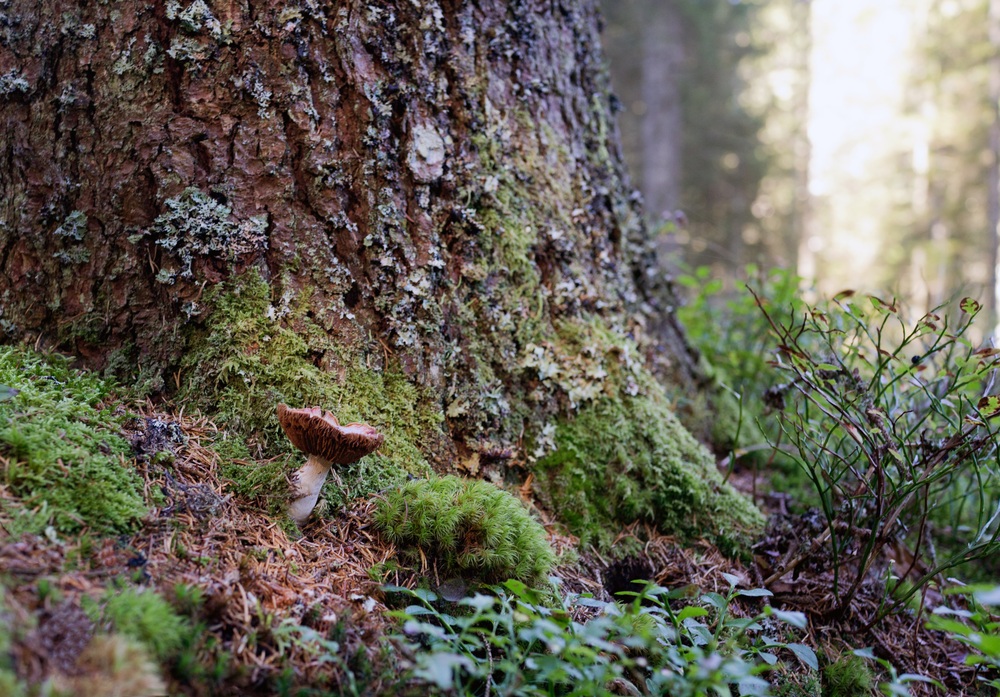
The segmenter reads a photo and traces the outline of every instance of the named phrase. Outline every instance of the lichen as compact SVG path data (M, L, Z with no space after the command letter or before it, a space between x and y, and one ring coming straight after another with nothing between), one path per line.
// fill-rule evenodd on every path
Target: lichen
M84 241L86 235L88 219L85 213L74 209L53 232L53 235L61 239L64 245L63 249L54 253L53 257L67 264L82 264L88 262L90 258L90 252L87 247L79 243Z
M124 532L132 528L145 513L139 477L124 466L123 456L130 451L128 444L119 434L120 416L113 415L103 402L110 392L107 383L92 375L70 369L67 359L57 355L44 356L31 350L12 347L0 347L0 383L19 390L13 398L0 402L0 480L21 502L8 512L14 517L11 523L20 532L40 532L50 525L58 532L72 533L86 527L100 533Z
M26 93L30 91L30 85L21 72L13 68L0 76L0 96L9 96L17 92Z
M129 238L133 244L147 237L152 240L180 265L176 266L163 265L156 276L159 282L171 284L179 277L190 280L194 275L192 265L196 257L215 257L231 263L242 256L261 251L266 247L267 216L256 216L241 221L231 220L231 209L197 188L189 187L178 196L164 201L165 212L158 216L150 227Z

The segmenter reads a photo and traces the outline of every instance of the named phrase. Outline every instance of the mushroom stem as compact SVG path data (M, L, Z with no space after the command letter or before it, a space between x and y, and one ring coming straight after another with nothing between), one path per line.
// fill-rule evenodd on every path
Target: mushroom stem
M289 515L295 523L300 525L305 522L315 506L328 473L331 468L331 463L315 455L310 455L304 465L293 475L293 499L290 504L288 510Z

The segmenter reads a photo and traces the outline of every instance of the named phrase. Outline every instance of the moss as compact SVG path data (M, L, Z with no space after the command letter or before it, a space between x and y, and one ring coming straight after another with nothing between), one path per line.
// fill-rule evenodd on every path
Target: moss
M791 670L786 666L781 666L777 671L768 674L768 678L771 683L770 694L774 697L821 697L826 694L822 690L821 683L816 672L812 671L801 673Z
M730 553L742 553L763 525L763 517L748 500L723 483L712 457L679 422L663 389L638 359L635 345L599 323L561 325L560 342L529 363L546 381L555 383L577 408L576 414L557 422L550 443L543 443L537 468L547 476L552 508L582 540L606 547L618 526L642 519L653 523L664 532L707 537Z
M308 296L301 296L301 309L284 308L282 321L271 303L271 288L254 270L206 295L206 301L213 309L202 332L193 337L182 364L180 400L198 405L216 415L217 423L230 431L229 437L246 439L246 445L230 444L222 448L224 472L233 479L237 490L276 495L284 489L284 477L278 475L301 464L300 455L264 465L238 463L242 453L274 456L295 451L281 431L276 415L276 405L283 402L293 406L320 406L335 413L342 422L366 422L378 428L387 438L378 452L339 473L343 489L334 481L327 485L328 499L340 504L347 496L364 495L403 481L407 474L426 476L431 469L420 447L431 447L442 439L441 424L443 417L434 397L415 386L398 370L369 367L364 354L348 352L332 345L324 331L307 321Z
M868 697L873 694L874 684L874 679L871 669L864 659L855 655L844 655L836 661L829 664L822 669L823 697Z
M539 468L548 474L553 507L583 542L607 543L618 526L638 519L653 522L664 532L706 536L731 553L745 547L763 522L760 514L747 500L722 482L711 457L680 424L665 402L648 397L626 397L619 399L603 398L584 408L573 418L557 425L554 451L539 462Z
M513 578L530 583L539 583L544 580L555 559L544 530L531 516L523 504L511 494L484 481L445 476L410 482L392 491L381 500L375 518L376 524L392 542L410 549L411 560L419 560L425 553L435 559L439 573L480 579L489 582Z
M151 655L161 662L171 659L177 654L193 630L189 621L176 613L171 605L154 591L128 588L120 590L110 589L107 593L102 607L91 605L87 612L95 622L107 622L118 632L139 642L148 649Z
M12 522L18 532L39 532L51 524L60 532L74 532L86 527L98 533L124 532L130 529L146 512L141 494L142 488L138 476L123 466L124 456L131 451L127 442L118 434L121 417L113 414L103 401L108 398L109 384L95 376L70 369L67 358L56 355L43 355L30 350L12 347L0 347L0 382L20 391L13 398L0 402L0 452L5 458L0 479L20 501L21 508Z

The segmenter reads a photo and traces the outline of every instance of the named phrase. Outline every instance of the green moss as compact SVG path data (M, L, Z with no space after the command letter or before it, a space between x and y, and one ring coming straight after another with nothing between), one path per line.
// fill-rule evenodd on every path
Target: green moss
M551 500L551 507L583 541L605 546L620 525L641 519L651 522L664 532L708 537L727 552L742 552L762 527L763 517L748 500L723 483L712 457L679 422L662 387L637 358L637 349L629 341L598 323L560 325L560 343L536 354L529 363L545 381L555 383L577 408L576 414L557 422L549 444L543 443L538 468L549 481L544 488Z
M556 450L539 461L539 468L548 475L553 508L584 542L607 543L619 525L646 519L665 532L707 536L731 552L747 545L762 523L761 515L747 500L722 482L711 457L679 423L665 402L647 396L626 398L603 398L583 408L575 417L558 425L555 436Z
M422 391L397 370L368 367L365 356L331 345L325 332L305 319L309 297L300 297L301 309L284 308L285 319L277 320L269 285L254 271L206 295L206 302L213 308L201 333L193 337L182 364L182 386L179 396L185 403L191 402L216 415L217 423L238 439L222 447L224 471L242 493L278 494L285 487L282 472L301 466L301 455L263 465L238 462L248 452L272 456L295 452L277 423L276 408L280 402L296 407L318 405L333 412L343 422L368 422L387 437L380 451L339 473L343 487L334 480L327 486L328 499L340 504L346 496L364 495L403 481L407 473L425 477L431 469L420 447L432 447L441 440L442 415L431 394Z
M410 556L419 560L418 549L436 559L440 573L474 577L489 582L513 578L537 584L544 580L555 559L543 529L515 496L484 481L445 476L410 482L392 491L381 500L375 518L377 526L396 544L411 548Z
M801 665L791 668L786 664L782 664L768 674L767 678L771 684L770 694L774 697L821 697L826 694L822 689L821 682L816 671L809 670L804 672Z
M89 606L88 613L95 622L109 622L115 630L143 644L158 661L164 661L174 657L194 630L187 619L177 614L168 602L153 591L129 588L121 590L108 590L103 607Z
M109 385L93 375L72 370L64 357L55 355L44 356L31 350L0 346L0 382L20 391L10 399L0 402L0 452L5 460L0 469L0 479L20 501L21 508L13 520L17 532L39 532L51 524L59 532L75 532L85 527L100 533L124 532L130 529L145 513L139 477L123 466L123 456L130 452L128 444L119 434L120 419L103 402L108 396Z
M846 655L822 668L823 697L868 697L873 694L874 680L872 672L865 660L855 655Z

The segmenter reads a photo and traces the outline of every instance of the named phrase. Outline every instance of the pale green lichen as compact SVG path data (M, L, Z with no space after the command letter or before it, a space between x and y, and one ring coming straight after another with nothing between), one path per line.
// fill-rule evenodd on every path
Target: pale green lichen
M9 96L17 92L26 93L30 90L30 85L21 72L13 68L6 73L0 75L0 96Z
M148 237L178 263L177 267L164 265L158 270L157 281L172 284L178 276L185 279L194 277L192 265L196 257L213 257L232 262L242 256L261 251L266 247L267 216L256 216L240 221L232 219L230 208L196 187L189 187L178 196L164 201L165 212L157 217L149 228L128 238L134 243Z
M86 214L78 210L73 210L53 232L55 236L62 239L65 245L64 249L54 253L53 257L67 264L82 264L88 262L90 258L90 251L85 245L73 243L82 242L85 238L88 220Z

